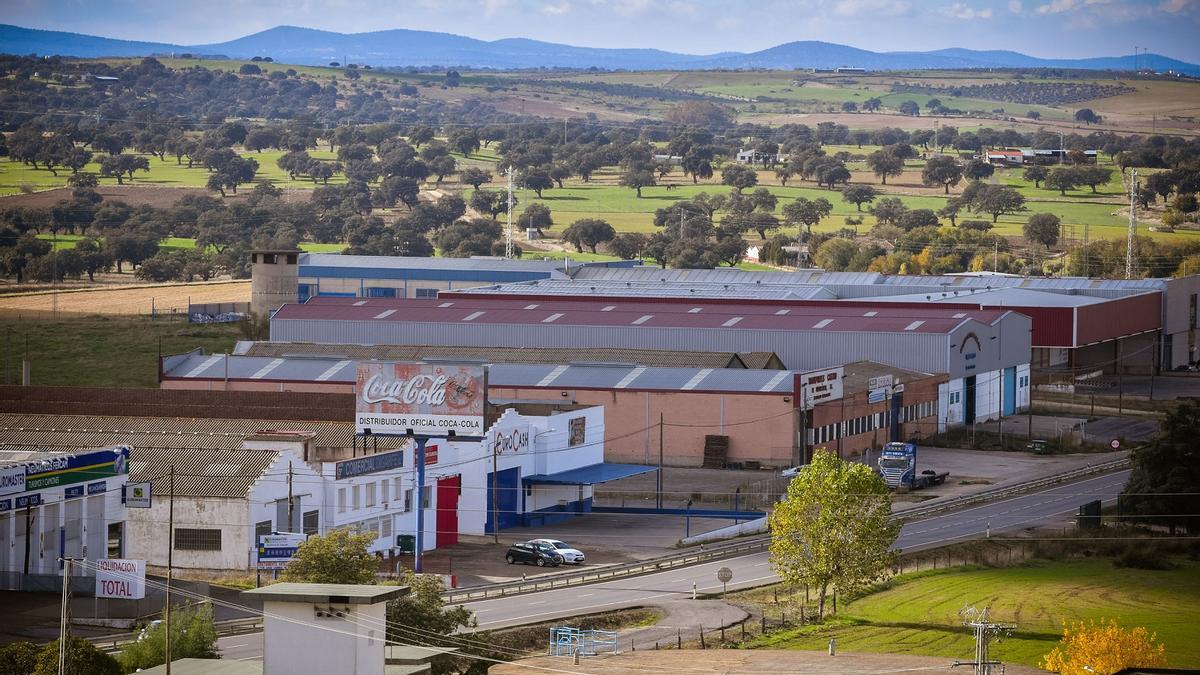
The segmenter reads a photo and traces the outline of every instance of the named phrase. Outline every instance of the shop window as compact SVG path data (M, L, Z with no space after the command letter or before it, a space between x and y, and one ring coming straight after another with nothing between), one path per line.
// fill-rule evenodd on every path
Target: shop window
M255 528L255 538L254 542L257 544L262 536L270 535L273 530L272 521L267 520L256 523Z
M308 511L303 514L302 530L303 534L308 535L318 534L319 530L319 510L314 510L312 511Z
M109 523L107 530L107 557L112 558L123 558L123 522Z
M206 529L176 528L175 533L175 550L221 551L221 529Z

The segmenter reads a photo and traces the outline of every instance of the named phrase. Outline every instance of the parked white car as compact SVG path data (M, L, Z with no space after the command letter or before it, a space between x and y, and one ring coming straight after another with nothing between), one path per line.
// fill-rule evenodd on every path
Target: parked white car
M788 468L781 471L780 476L784 478L792 478L799 474L799 473L803 468L803 466L797 466Z
M540 538L528 541L528 543L535 544L540 544L551 548L562 557L564 563L577 565L585 563L585 556L583 552L571 547L563 541L551 539Z

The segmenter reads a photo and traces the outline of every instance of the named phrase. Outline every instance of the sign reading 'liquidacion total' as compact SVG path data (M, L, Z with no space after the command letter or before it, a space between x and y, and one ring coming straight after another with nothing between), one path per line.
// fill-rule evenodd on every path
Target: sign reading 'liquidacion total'
M484 425L484 369L480 366L440 364L361 362L357 368L356 431L360 433L403 435L409 432L423 436L447 436L452 430L456 436L482 436Z

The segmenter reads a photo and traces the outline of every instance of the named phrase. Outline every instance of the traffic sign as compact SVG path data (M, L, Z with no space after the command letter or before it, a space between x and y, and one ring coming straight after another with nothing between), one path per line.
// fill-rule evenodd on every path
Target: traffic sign
M1119 449L1121 444L1119 439L1112 439L1110 443L1110 447L1115 450Z
M727 567L721 567L717 572L717 578L722 584L722 598L725 595L727 583L733 578L733 573L731 569Z

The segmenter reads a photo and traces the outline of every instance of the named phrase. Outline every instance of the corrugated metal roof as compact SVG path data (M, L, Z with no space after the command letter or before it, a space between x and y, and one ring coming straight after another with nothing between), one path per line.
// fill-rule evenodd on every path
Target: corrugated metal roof
M133 417L74 415L0 413L0 444L12 448L96 448L124 444L136 447L231 449L241 448L244 437L265 430L300 430L314 432L312 446L320 448L348 448L354 446L354 425L350 423L282 420L160 417ZM290 366L297 360L287 359L277 370L288 370L309 379L315 378L311 360L300 360L293 371ZM380 437L378 443L391 448L403 446L407 442L404 438ZM180 366L186 373L195 369L196 361L207 357L197 355ZM252 373L234 367L241 357L231 357L231 372L245 373L245 379ZM265 359L258 358L244 366L261 368ZM191 377L203 379L206 375L198 374Z
M625 364L492 364L489 370L489 386L497 388L608 389L619 388L634 390L713 391L759 393L790 393L792 389L791 371L773 370L691 368L659 368ZM352 361L344 363L335 357L282 357L283 363L273 371L271 379L292 382L313 382L316 373L333 372L322 381L334 384L353 384L356 380L356 363ZM225 374L193 374L195 362L206 357L199 355L189 355L163 374L165 379L202 380L223 379ZM271 357L231 356L229 360L229 380L246 380Z
M305 276L305 267L335 267L349 269L362 269L365 276L370 276L369 271L373 269L415 269L511 271L561 272L594 263L580 261L554 260L507 259L500 257L435 258L383 256L359 256L330 253L304 253L299 258L300 275Z
M878 302L925 302L951 304L982 305L997 307L1077 307L1104 303L1110 299L1093 296L1057 293L1019 288L963 289L947 290L931 293L895 295L872 298Z
M243 347L241 354L260 357L313 356L339 357L356 360L415 361L430 359L448 359L487 360L494 363L632 363L645 366L664 367L745 368L744 356L729 352L707 352L639 349L599 348L566 349L533 347L522 348L466 347L428 345L409 346L399 345L368 345L262 342L250 342ZM753 353L756 369L781 368L770 364L777 358L773 352Z
M574 281L562 279L551 279L476 287L440 293L438 297L460 297L472 295L545 296L550 295L573 296L639 298L687 298L773 300L836 299L834 294L823 286L803 285L707 283L693 282L665 284L660 282L638 281Z
M154 481L156 495L165 494L163 479L174 469L174 493L179 496L202 497L245 497L251 488L278 457L278 452L271 450L246 449L146 448L134 446L131 451L129 470L130 482Z
M915 332L946 334L962 323L963 317L954 317L952 311L933 307L882 309L873 316L865 316L860 307L816 306L796 306L791 314L779 315L761 305L755 312L728 305L714 305L710 311L695 312L679 311L679 303L663 303L643 307L626 303L607 311L605 301L576 302L552 312L546 306L535 309L512 308L501 303L471 321L470 325L545 325L547 317L560 313L553 321L553 326L573 326L713 329L727 327L731 317L740 317L736 323L739 330L770 330L799 331L812 330L816 320L833 319L821 330L825 332L898 332L908 330L914 318L924 319ZM459 324L479 308L452 301L389 299L388 305L398 310L392 314L381 312L377 304L357 305L353 298L340 298L341 302L326 301L321 303L283 306L273 317L272 324L292 321L399 322L431 325L443 323ZM998 312L990 316L973 313L971 317L990 323L1001 316Z

